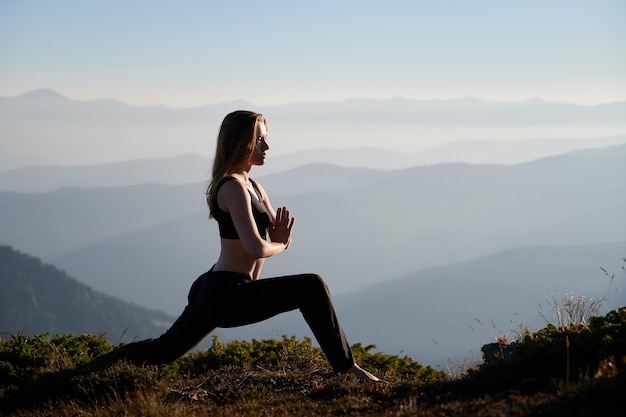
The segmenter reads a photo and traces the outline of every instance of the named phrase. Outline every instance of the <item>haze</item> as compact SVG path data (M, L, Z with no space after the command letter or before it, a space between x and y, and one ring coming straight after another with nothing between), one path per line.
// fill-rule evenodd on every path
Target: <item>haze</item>
M481 343L465 336L475 319L505 321L512 317L536 325L537 303L569 291L610 298L607 306L624 305L621 275L610 289L600 267L620 275L626 246L626 152L626 1L348 1L291 2L123 1L0 1L0 242L43 259L102 292L176 316L184 305L190 282L214 262L219 246L215 222L208 220L203 194L219 124L226 113L243 107L261 112L270 120L268 165L254 170L277 204L287 204L299 217L294 244L284 258L268 261L264 276L310 271L322 273L333 291L344 324L353 342L374 343L388 353L404 352L433 365L478 351ZM242 338L305 333L302 317L237 330Z
M303 2L263 1L211 2L196 0L181 2L139 0L131 2L116 0L104 2L38 1L4 1L0 3L0 96L16 96L39 88L51 88L79 101L112 97L134 105L164 104L178 108L245 100L257 106L316 101L337 101L355 98L387 99L401 97L412 99L449 99L469 96L492 100L515 101L540 98L551 101L590 104L620 101L626 97L626 4L620 0L478 1L331 1Z

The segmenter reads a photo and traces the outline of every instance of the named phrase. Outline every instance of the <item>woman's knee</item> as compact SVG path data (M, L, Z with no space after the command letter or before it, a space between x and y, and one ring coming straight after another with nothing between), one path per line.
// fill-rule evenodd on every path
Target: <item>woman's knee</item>
M329 290L327 284L321 276L317 274L310 273L308 274L303 274L302 277L306 282L306 286L312 291L317 292L321 292L329 295Z

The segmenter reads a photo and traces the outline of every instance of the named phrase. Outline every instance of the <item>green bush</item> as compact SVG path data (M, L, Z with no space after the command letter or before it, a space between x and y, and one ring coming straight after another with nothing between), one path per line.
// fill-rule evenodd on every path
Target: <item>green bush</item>
M357 343L351 347L358 363L386 380L390 384L361 384L350 376L329 377L332 371L320 348L314 346L310 339L299 340L294 337L221 343L216 336L210 349L190 353L167 366L137 366L122 362L102 367L88 361L113 349L104 337L91 335L33 336L15 335L0 341L0 414L17 416L82 415L123 415L131 406L137 411L132 415L261 415L267 410L276 409L275 415L374 415L371 410L397 411L399 415L415 415L422 407L433 406L431 415L472 415L475 410L485 411L486 402L501 412L502 398L529 413L520 415L537 415L535 407L544 407L547 415L556 410L569 412L587 408L591 415L606 415L604 411L621 404L626 365L626 306L600 317L592 317L585 322L563 326L550 325L533 333L528 332L516 342L507 345L508 359L496 360L471 369L462 377L450 379L442 372L425 367L409 358L374 352L376 346Z
M409 356L400 357L398 356L385 354L380 352L372 353L371 351L377 348L375 345L369 345L364 347L360 342L352 346L352 350L356 361L362 367L378 372L387 372L392 371L401 376L411 378L423 384L428 384L442 381L446 378L444 373L436 370L429 366L425 367L419 363L414 361Z
M555 380L562 380L574 382L589 376L607 376L608 369L615 375L626 368L626 306L609 312L605 317L597 316L591 317L588 324L574 323L567 326L556 326L551 324L533 333L527 331L521 341L508 344L511 354L511 360L494 365L484 364L469 374L474 377L486 378L496 381L513 383L531 379L546 383Z
M7 384L34 379L45 373L75 366L86 362L99 355L111 350L111 346L104 336L86 335L57 335L51 338L48 333L36 336L27 336L19 334L13 335L7 340L0 341L0 384Z
M213 370L228 365L235 365L247 367L266 364L276 364L280 361L311 361L319 358L321 351L313 347L311 339L307 338L299 342L294 336L290 337L284 336L280 339L241 341L236 340L226 344L219 341L217 336L214 336L212 346L204 351L190 353L176 361L181 373L188 373L195 374L209 370Z

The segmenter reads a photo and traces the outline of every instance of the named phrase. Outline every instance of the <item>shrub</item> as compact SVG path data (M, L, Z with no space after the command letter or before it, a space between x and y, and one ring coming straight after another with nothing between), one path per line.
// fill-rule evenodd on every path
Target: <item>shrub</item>
M544 328L532 333L528 330L520 342L514 342L506 346L506 350L510 352L510 360L497 363L490 361L491 365L484 364L470 372L470 376L508 383L517 383L530 379L546 383L556 380L561 380L574 382L587 376L606 376L607 369L612 369L614 373L618 373L626 368L626 306L609 312L605 317L598 316L590 317L588 324L573 323L568 326L556 326L550 323Z
M75 366L88 361L97 356L110 350L111 346L104 336L86 335L57 335L51 338L46 333L38 336L27 336L20 334L12 335L8 341L0 340L0 384L7 384L34 379L45 373Z

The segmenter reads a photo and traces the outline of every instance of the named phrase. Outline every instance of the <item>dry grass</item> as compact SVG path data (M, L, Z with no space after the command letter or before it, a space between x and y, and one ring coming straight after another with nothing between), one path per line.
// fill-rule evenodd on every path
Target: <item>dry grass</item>
M426 384L410 375L401 375L392 369L378 373L389 383L361 383L350 375L335 375L318 357L309 362L285 358L278 362L261 366L228 365L190 375L174 368L141 367L120 363L105 369L63 369L45 374L31 383L5 390L2 396L2 415L14 417L43 417L70 416L74 417L147 416L162 417L227 416L231 417L288 416L486 416L621 415L626 410L621 399L626 380L623 373L615 372L608 377L586 375L573 384L522 381L512 384L489 383L489 375L471 376Z
M334 375L318 347L313 347L310 340L300 341L285 337L281 340L237 342L226 345L215 339L208 351L189 354L170 365L162 367L139 367L124 363L94 365L88 360L113 348L103 336L14 336L8 340L0 340L0 415L10 417L101 417L124 416L179 417L212 416L216 417L309 416L401 417L416 416L626 416L626 404L622 398L626 389L626 306L613 310L603 317L593 315L599 305L583 298L570 297L551 306L558 320L533 334L524 329L513 342L500 337L491 354L485 353L484 361L457 374L424 367L410 359L372 352L373 346L353 345L357 362L384 379L387 383L365 383L357 381L352 375Z

